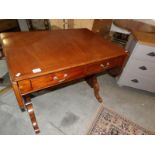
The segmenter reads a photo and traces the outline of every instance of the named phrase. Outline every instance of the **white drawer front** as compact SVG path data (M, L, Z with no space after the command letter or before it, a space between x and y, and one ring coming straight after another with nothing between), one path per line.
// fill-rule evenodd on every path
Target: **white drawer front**
M124 71L132 74L133 73L137 73L135 74L141 75L147 78L152 79L154 78L155 80L155 63L146 61L144 61L137 59L130 59L130 60L124 69Z
M155 62L155 46L150 46L144 45L137 43L134 50L132 54L132 57L143 60Z
M144 78L145 77L140 76L137 74L133 74L123 73L120 78L118 82L119 85L123 85L128 86L135 88L136 88L149 91L151 92L155 92L155 80L152 79L152 80Z

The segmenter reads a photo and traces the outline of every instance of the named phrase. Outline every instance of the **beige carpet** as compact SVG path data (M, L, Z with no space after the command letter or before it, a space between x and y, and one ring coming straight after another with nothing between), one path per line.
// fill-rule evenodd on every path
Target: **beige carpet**
M103 106L102 105L97 114L97 115L94 120L88 132L88 134L93 135L154 135L155 133L152 132L147 130L142 127L118 114L112 110L107 108Z

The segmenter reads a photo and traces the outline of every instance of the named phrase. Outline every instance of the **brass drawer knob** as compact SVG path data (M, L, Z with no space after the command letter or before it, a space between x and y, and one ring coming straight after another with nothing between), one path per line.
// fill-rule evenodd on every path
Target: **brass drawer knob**
M59 77L55 76L54 75L53 80L58 80L58 78Z
M111 64L108 62L105 64L108 66Z
M106 67L102 64L99 65L103 68Z
M65 77L67 77L69 75L65 73L64 76Z
M60 83L65 81L67 79L62 79L58 81Z

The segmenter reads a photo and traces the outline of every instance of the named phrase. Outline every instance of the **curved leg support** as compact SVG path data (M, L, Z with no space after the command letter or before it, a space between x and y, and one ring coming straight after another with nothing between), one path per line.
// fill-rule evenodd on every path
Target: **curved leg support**
M96 77L91 80L93 80L93 84L94 92L95 96L100 103L104 102L103 101L99 93L99 85Z
M25 107L25 103L23 98L20 93L17 82L13 82L12 85L12 87L14 90L16 98L17 99L20 110L23 112L26 110Z
M94 94L96 98L98 101L98 102L102 103L103 101L100 95L99 94L99 85L97 79L97 78L94 74L94 76L87 77L86 79L87 83L91 86L90 87L94 89Z
M30 97L26 97L25 100L26 100L25 105L31 120L32 124L33 127L36 134L40 133L40 129L39 129L37 121L35 115L32 103Z

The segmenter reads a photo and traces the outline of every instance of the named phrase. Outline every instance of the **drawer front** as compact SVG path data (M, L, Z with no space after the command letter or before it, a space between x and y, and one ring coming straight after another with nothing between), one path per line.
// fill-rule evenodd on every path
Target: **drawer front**
M118 65L119 66L121 65L124 59L124 55L123 57L115 58L114 58L109 61L103 61L96 63L84 66L77 67L58 72L45 75L37 77L32 78L28 80L23 80L18 82L19 86L19 88L22 94L26 94L27 93L36 91L42 89L52 86L60 84L64 82L70 81L73 80L84 77L84 76L89 75L91 74L100 72Z
M64 82L69 81L76 79L77 79L84 76L84 71L85 71L84 67L79 67L72 69L68 69L68 70L55 73L46 75L44 76L42 76L34 78L31 79L31 83L33 88L33 90L37 90L51 86L56 85L57 85Z
M154 79L149 79L142 77L144 76L140 76L137 74L131 74L125 73L123 74L122 75L120 79L119 78L118 84L121 85L129 86L131 87L140 89L152 92L155 92L155 83Z
M133 52L133 56L132 54L133 57L138 59L143 60L154 62L155 62L155 46L150 46L144 45L137 43L135 48Z
M29 80L23 80L18 82L19 90L22 92L20 93L24 93L32 90L32 88L31 81Z
M143 61L138 59L132 59L126 66L124 70L126 70L124 71L129 73L127 74L137 73L135 74L141 75L147 78L152 78L150 77L154 78L153 77L155 78L155 63L150 62L146 61Z
M86 70L87 74L87 75L95 73L98 73L117 66L122 66L123 64L123 63L125 56L124 56L117 58L113 58L107 61L108 60L102 61L88 65Z
M94 63L88 66L87 67L87 71L86 69L87 75L95 73L98 73L103 71L107 69L105 68L108 67L109 63L105 64L107 63L99 62L101 63Z

